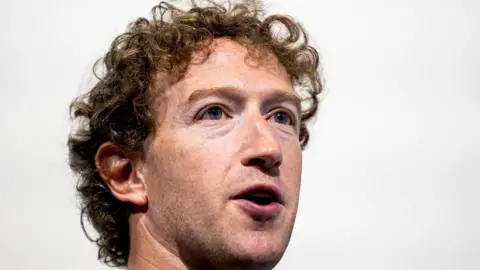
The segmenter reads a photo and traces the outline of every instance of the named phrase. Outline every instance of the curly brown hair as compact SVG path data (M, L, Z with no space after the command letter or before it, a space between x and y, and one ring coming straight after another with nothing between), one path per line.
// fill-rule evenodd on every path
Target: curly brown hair
M181 79L192 60L192 52L206 52L205 59L209 56L212 40L222 37L233 39L250 49L254 47L267 49L272 52L286 69L297 92L303 98L299 139L303 150L309 138L306 122L315 115L319 103L318 96L323 89L319 69L319 58L316 50L308 44L308 37L302 26L289 16L275 15L264 17L261 3L251 0L240 3L221 5L208 0L208 5L201 7L193 1L191 9L184 10L164 1L152 9L153 19L140 18L129 25L126 32L118 36L113 42L107 54L94 65L94 73L98 81L89 92L76 98L70 105L72 120L79 121L68 138L70 168L78 175L77 190L81 204L81 224L85 233L84 218L88 220L99 234L96 239L88 238L99 246L98 259L111 266L127 266L130 245L128 220L130 213L130 205L115 198L97 172L95 156L100 145L109 141L122 148L126 152L142 155L149 139L155 131L155 122L153 110L154 96L152 85L160 73L167 83L164 88ZM98 75L95 70L102 63L103 75Z

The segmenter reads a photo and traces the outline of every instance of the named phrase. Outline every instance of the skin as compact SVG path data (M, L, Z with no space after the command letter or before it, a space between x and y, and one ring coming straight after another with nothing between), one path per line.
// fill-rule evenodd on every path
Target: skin
M298 136L300 119L299 103L295 96L289 75L272 53L265 52L261 63L249 57L245 47L230 39L218 39L214 42L213 52L206 61L190 65L185 77L159 94L159 105L156 111L157 129L142 159L132 156L110 143L103 144L97 153L96 160L102 176L116 197L133 205L133 213L129 221L131 244L128 269L138 270L157 269L272 269L283 256L289 241L297 211L301 176L302 154ZM255 218L243 210L233 197L253 184L276 184L285 200L277 216L266 218Z

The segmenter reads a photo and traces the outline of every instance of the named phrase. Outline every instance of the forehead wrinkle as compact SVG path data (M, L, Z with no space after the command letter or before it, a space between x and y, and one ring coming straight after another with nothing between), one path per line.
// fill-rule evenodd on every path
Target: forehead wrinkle
M181 89L186 91L181 91L180 103L182 107L193 104L196 101L213 96L221 96L237 100L241 99L245 100L251 96L251 93L258 92L259 97L263 93L262 102L266 100L275 102L279 101L292 103L296 108L300 108L300 100L296 95L296 91L294 91L291 79L288 73L272 52L264 49L256 48L259 46L246 46L237 42L230 40L217 39L211 44L210 51L211 52L205 60L199 63L191 63L187 70L185 75L182 80L178 82L177 86ZM253 80L247 79L252 72L266 72L267 77ZM222 76L211 76L211 74L224 75ZM260 55L259 52L265 52Z

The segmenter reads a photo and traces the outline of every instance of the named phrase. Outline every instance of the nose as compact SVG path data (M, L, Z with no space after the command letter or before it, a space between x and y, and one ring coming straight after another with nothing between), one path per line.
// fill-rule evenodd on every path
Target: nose
M273 169L277 168L282 164L283 156L281 146L272 127L264 117L260 115L256 115L250 122L246 124L244 138L242 144L245 148L241 161L243 166L253 166L258 168L265 172L269 172Z

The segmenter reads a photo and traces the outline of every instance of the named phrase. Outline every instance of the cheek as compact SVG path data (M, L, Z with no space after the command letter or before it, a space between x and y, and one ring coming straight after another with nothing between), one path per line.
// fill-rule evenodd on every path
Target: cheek
M295 147L293 143L291 146L284 150L284 161L283 165L284 167L284 171L286 174L286 184L290 190L294 191L296 197L299 192L301 182L302 162L302 152L300 147Z
M153 190L151 194L158 197L158 193L164 194L163 197L169 197L173 199L181 197L189 197L188 202L197 203L208 198L210 194L219 188L222 169L219 162L223 158L218 155L221 153L218 144L209 144L195 139L191 136L180 136L183 134L176 134L172 140L165 141L155 147L155 155L157 158L150 159L149 163L149 167L155 167L157 173L150 178Z

